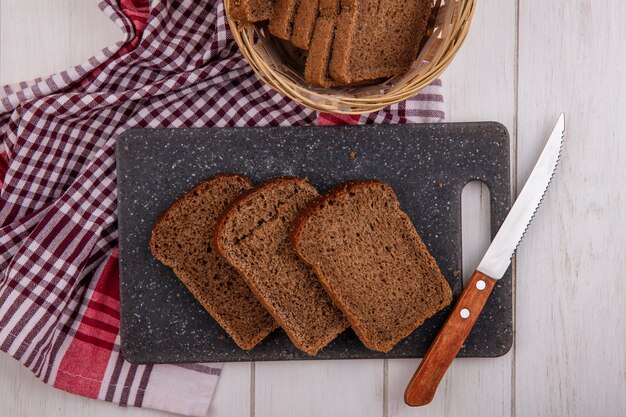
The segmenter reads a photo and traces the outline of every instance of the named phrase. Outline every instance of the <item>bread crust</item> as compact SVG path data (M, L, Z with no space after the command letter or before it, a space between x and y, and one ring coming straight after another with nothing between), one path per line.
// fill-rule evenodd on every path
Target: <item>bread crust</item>
M273 326L268 326L257 332L253 338L243 339L237 330L232 327L228 321L225 321L219 311L215 308L213 303L204 296L202 289L193 284L194 279L189 278L187 273L179 268L177 263L168 261L163 255L157 247L157 237L165 221L171 216L175 215L176 210L196 192L201 193L204 189L213 185L216 181L220 181L226 179L237 179L252 187L252 182L246 177L240 174L228 174L224 173L213 176L203 181L178 198L165 210L159 215L151 230L149 245L152 255L159 261L165 265L173 269L178 278L202 305L203 307L230 336L239 347L245 350L249 350L253 348L269 334L279 326L275 322Z
M306 81L312 84L328 88L336 86L338 83L329 76L329 65L333 51L337 21L338 17L340 0L320 0L319 5L319 15L316 20L310 43L308 56L305 64L304 77Z
M229 8L228 12L230 17L234 20L250 23L267 20L271 17L273 10L274 0L264 1L265 5L259 5L259 0L231 0L229 4ZM254 7L251 3L256 2L257 12L253 12Z
M286 333L294 345L299 349L311 355L315 355L338 335L348 327L347 321L330 329L326 338L320 340L313 346L307 346L300 342L297 334L293 332L290 325L281 316L276 314L273 307L259 290L253 279L247 275L246 271L241 268L236 260L229 256L227 249L223 246L221 237L224 233L226 225L231 218L235 215L240 207L249 199L259 193L277 184L288 182L296 181L310 186L307 181L301 178L293 176L283 176L270 179L245 192L232 201L219 218L216 224L211 242L213 249L244 277L250 288L255 295L263 305L273 316Z
M308 50L310 45L313 33L319 13L319 0L300 0L295 16L291 36L291 41L294 46L301 49Z
M301 259L312 267L326 291L330 296L336 306L340 308L350 323L354 331L365 346L375 351L388 352L401 340L408 336L424 322L426 318L430 317L450 304L452 300L452 294L448 284L441 274L440 269L417 233L409 217L401 209L395 193L389 185L379 181L367 180L351 181L339 186L311 201L294 221L290 238L294 249ZM416 321L397 332L390 342L386 343L370 338L364 328L362 320L354 313L333 289L329 279L324 273L316 261L308 257L302 246L301 236L309 220L330 201L338 198L346 193L353 192L361 187L383 187L392 193L397 204L395 208L399 213L406 227L416 239L420 246L423 253L427 254L431 267L437 271L444 286L445 298L443 304L436 307L427 312L422 320Z
M270 19L269 29L272 34L277 37L284 40L290 40L297 8L298 8L300 0L276 0L273 13Z
M390 10L377 11L374 19L366 13L372 6L373 0L342 0L342 6L335 33L335 41L333 45L333 51L329 66L330 77L344 84L357 84L382 78L387 78L406 72L414 62L419 48L420 40L426 33L428 16L432 6L428 0L414 0L410 2L403 2L402 7L413 7L398 14L396 8L400 5L392 2L378 2L376 7L391 7ZM388 13L396 11L396 16L404 16L410 19L403 22L387 21L382 20ZM390 34L384 31L395 27L396 31L394 36L401 38L395 42L389 43ZM394 51L384 59L381 55L381 51ZM388 34L372 38L372 34L379 35L384 32ZM365 25L369 30L362 30Z
M184 194L176 199L170 206L159 215L153 224L149 245L152 253L155 258L164 264L170 267L174 265L166 264L166 260L160 258L155 252L158 252L155 247L156 243L156 233L165 219L173 213L174 209L178 208L188 197L196 191L200 191L209 186L214 182L222 179L231 178L237 178L247 183L251 188L254 184L244 175L233 173L221 173L206 179L192 188Z

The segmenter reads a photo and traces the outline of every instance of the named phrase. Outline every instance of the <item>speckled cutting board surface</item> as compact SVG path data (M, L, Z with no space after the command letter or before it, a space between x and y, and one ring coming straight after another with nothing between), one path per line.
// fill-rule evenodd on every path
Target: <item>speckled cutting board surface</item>
M171 271L152 257L149 248L149 237L153 222L173 201L204 179L219 173L243 173L256 182L282 175L306 177L322 193L348 180L375 179L391 184L398 196L403 210L408 214L451 286L456 300L462 291L461 193L466 183L473 180L483 181L490 188L492 233L496 232L510 208L509 137L503 125L493 122L476 123L318 127L299 127L130 130L121 135L117 143L118 202L120 257L122 350L128 360L138 363L204 362L316 359L398 358L423 356L450 309L439 312L387 354L367 350L349 328L314 357L297 350L282 330L275 331L251 351L241 350L191 295ZM506 353L512 344L512 282L510 268L503 279L499 281L460 353L464 357L494 357Z

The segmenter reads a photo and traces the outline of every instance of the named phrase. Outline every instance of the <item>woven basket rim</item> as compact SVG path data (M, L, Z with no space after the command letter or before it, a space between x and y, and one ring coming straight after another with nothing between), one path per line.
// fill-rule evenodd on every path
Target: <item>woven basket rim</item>
M224 4L227 20L234 38L242 54L257 76L272 89L313 110L330 113L357 115L370 113L410 98L438 78L449 65L466 38L475 9L475 0L437 0L434 7L439 7L433 32L420 53L416 62L409 72L393 79L401 79L395 85L381 84L377 86L352 87L348 89L314 87L305 82L302 77L295 79L294 71L284 65L276 59L272 61L272 54L280 57L275 46L263 36L263 25L239 24L230 17L229 10L230 0L224 0ZM430 52L433 58L429 61L422 57ZM377 89L382 92L371 92Z

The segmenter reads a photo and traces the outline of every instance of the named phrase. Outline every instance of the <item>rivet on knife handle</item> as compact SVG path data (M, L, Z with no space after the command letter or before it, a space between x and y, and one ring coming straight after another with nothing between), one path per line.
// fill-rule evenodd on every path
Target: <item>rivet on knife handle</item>
M418 406L430 403L434 396L438 385L469 334L485 304L496 282L497 281L480 272L476 271L472 276L443 327L438 334L408 385L405 394L405 404L412 406Z

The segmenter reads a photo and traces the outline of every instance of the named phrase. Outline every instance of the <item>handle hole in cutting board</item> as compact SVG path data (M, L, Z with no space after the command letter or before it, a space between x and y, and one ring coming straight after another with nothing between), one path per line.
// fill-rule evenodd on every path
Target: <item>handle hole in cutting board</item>
M461 217L462 231L462 248L463 284L465 285L478 265L489 245L491 240L490 226L491 222L490 215L490 192L486 184L480 181L471 181L465 185L462 191L461 205L462 219Z

